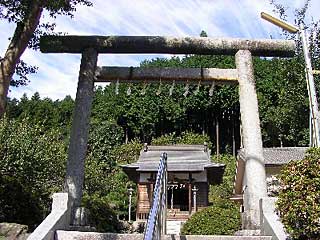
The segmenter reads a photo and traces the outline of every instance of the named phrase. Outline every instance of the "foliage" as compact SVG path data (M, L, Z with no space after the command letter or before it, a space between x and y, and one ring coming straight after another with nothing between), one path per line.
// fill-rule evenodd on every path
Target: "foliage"
M189 220L183 225L182 234L197 235L233 235L240 227L240 218L238 206L229 200L227 199L216 201L214 205L193 214Z
M128 190L131 186L134 190L132 196L132 213L134 213L136 208L136 193L135 184L129 180L126 174L120 168L116 168L113 174L109 177L109 181L110 187L108 195L106 196L108 200L112 205L115 211L119 218L120 219L128 219L128 211L129 197Z
M39 203L39 194L34 191L30 191L30 186L21 183L17 178L10 176L6 176L0 175L0 222L12 222L24 224L28 225L31 230L38 224L42 221L42 217L44 213L45 209Z
M137 141L132 141L128 144L121 145L123 136L122 128L114 123L105 121L98 124L92 123L88 145L88 152L86 160L85 177L84 189L86 193L91 200L99 203L108 202L114 214L121 218L127 218L128 200L128 195L127 190L130 185L134 185L128 179L119 166L119 164L126 163L134 160L142 145ZM100 230L108 231L110 226L115 232L117 229L109 225L109 215L100 215L99 211L94 212L99 222L94 222ZM135 208L135 204L133 204L133 209Z
M277 207L280 212L280 218L285 227L287 232L294 238L303 237L309 239L319 239L320 231L320 221L319 223L320 215L320 178L319 174L320 170L320 148L309 149L307 154L303 160L290 162L281 172L279 176L280 186L281 186L277 203Z
M166 134L161 136L157 138L153 138L151 142L152 145L172 145L177 143L177 137L175 133L168 133L170 134Z
M37 92L29 99L25 93L20 100L14 99L8 99L7 105L6 114L9 119L24 119L28 118L28 122L31 124L42 124L45 129L61 129L63 135L67 138L69 134L70 130L73 111L74 105L74 100L69 96L67 96L63 99L54 101L48 98L41 99L41 98L38 92Z
M85 194L83 197L82 204L85 207L90 211L90 218L89 220L92 225L96 227L97 231L102 232L117 232L119 223L115 212L110 206L110 201L106 197L102 197L98 195L94 194L89 196Z
M87 156L86 160L85 179L84 189L86 190L89 195L95 193L104 193L108 192L109 181L108 177L114 170L116 166L116 162L111 156L111 152L114 147L121 145L122 135L122 129L114 123L107 122L103 122L99 124L92 124L89 137L88 144Z
M123 144L114 148L112 151L112 155L115 160L117 164L127 164L132 163L137 161L141 150L143 146L140 142L139 140L135 139L133 140L132 140L127 144Z
M255 62L255 69L257 81L257 86L259 105L259 110L261 121L264 144L266 146L304 146L308 144L308 118L307 118L309 109L308 104L308 95L304 77L304 69L303 65L297 57L292 59L273 59L268 61L256 59ZM295 72L291 70L295 68Z
M60 133L56 130L45 131L45 128L41 125L29 125L28 119L16 120L10 120L3 118L0 124L0 156L1 194L0 214L1 218L23 223L27 223L31 229L39 222L49 209L50 197L52 193L60 190L63 184L65 163L66 159L66 151L64 143L60 138ZM8 211L8 209L14 209L14 211Z
M211 141L210 143L210 139L207 135L197 134L192 132L186 131L181 134L181 138L180 136L177 140L177 144L201 144L207 143L209 148L213 147L212 146Z
M197 145L198 144L202 145L206 142L207 143L209 148L213 147L209 137L210 136L195 133L193 132L185 131L187 132L182 132L180 136L176 135L176 133L174 133L166 134L157 138L152 139L151 145L163 145L182 144L193 144Z
M217 185L212 185L210 186L210 190L209 201L214 202L218 201L221 199L226 199L230 198L233 192L234 184L234 178L236 170L236 160L233 156L226 154L227 155L212 156L212 161L216 163L220 163L225 164L225 166L223 178L222 183Z

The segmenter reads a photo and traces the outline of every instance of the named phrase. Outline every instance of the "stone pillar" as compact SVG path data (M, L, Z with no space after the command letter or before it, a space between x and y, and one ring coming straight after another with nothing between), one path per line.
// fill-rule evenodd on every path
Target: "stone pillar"
M192 211L192 187L191 183L188 183L188 201L189 215L191 215Z
M98 54L96 50L91 48L83 50L80 68L78 85L75 103L72 126L70 136L70 140L68 152L68 158L66 172L65 189L68 193L71 201L71 223L76 225L80 220L76 216L76 210L80 206L82 198L82 190L84 178L84 166L86 154L89 128L89 123L91 111L91 107L94 93L94 82L97 63L97 58Z
M246 50L239 50L236 55L236 64L238 72L240 109L243 138L243 144L245 152L244 203L245 212L243 222L245 229L258 229L260 226L259 199L267 196L265 167L263 155L262 139L259 119L258 104L253 69L252 57L250 51Z
M128 222L131 222L131 211L132 199L132 195L134 190L131 186L128 190L129 197L129 201L128 214Z
M199 189L198 190L195 184L192 190L193 192L193 200L194 212L197 212L197 192Z

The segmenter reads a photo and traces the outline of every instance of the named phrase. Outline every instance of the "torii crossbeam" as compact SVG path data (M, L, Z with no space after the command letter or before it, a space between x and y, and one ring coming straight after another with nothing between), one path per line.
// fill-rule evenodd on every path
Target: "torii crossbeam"
M96 77L95 82L111 82L120 81L126 83L137 83L141 82L146 83L171 83L175 80L175 83L181 83L198 84L199 82L203 85L211 85L214 81L216 85L220 85L224 84L231 85L238 84L238 73L236 69L229 69L207 68L174 68L164 67L160 68L156 67L97 67L96 73Z
M117 79L133 81L139 81L147 78L151 81L160 78L166 81L177 80L181 82L203 80L204 84L214 81L222 83L239 83L239 94L243 141L246 157L244 192L245 228L250 229L258 229L260 224L259 199L266 196L266 181L258 107L253 68L252 56L265 56L290 57L294 55L295 49L294 41L267 39L257 40L225 38L191 37L132 36L45 36L40 39L40 50L45 53L81 53L82 55L72 128L71 132L68 157L66 179L66 187L72 202L71 218L73 224L77 223L76 210L80 205L82 196L82 187L84 176L84 163L87 146L89 121L93 96L94 81L111 81ZM130 53L151 53L186 54L219 55L235 55L236 63L236 69L161 69L148 69L97 67L97 58L99 53Z

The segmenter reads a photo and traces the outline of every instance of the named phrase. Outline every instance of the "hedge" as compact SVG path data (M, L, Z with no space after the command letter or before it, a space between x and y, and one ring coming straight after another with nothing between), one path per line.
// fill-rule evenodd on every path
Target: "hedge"
M286 231L295 239L320 239L320 149L313 148L308 151L306 156L303 160L290 162L281 172L279 178L281 187L277 203L277 207L280 212L280 218L285 227Z
M189 235L233 235L236 231L240 229L241 224L239 210L238 206L234 203L227 199L221 199L213 203L214 205L204 209L192 215L190 219L183 225L182 234Z

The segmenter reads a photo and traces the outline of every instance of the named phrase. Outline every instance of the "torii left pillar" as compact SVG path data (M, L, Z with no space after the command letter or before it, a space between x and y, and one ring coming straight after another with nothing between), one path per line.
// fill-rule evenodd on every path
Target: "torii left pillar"
M86 154L90 119L92 102L93 101L95 73L97 66L97 60L98 54L96 50L92 48L88 48L83 50L82 54L76 98L72 125L68 153L68 157L66 173L65 190L68 192L71 206L70 207L70 225L78 225L80 221L79 216L76 215L77 208L79 208L81 204L82 194L82 188L84 177L84 166Z

